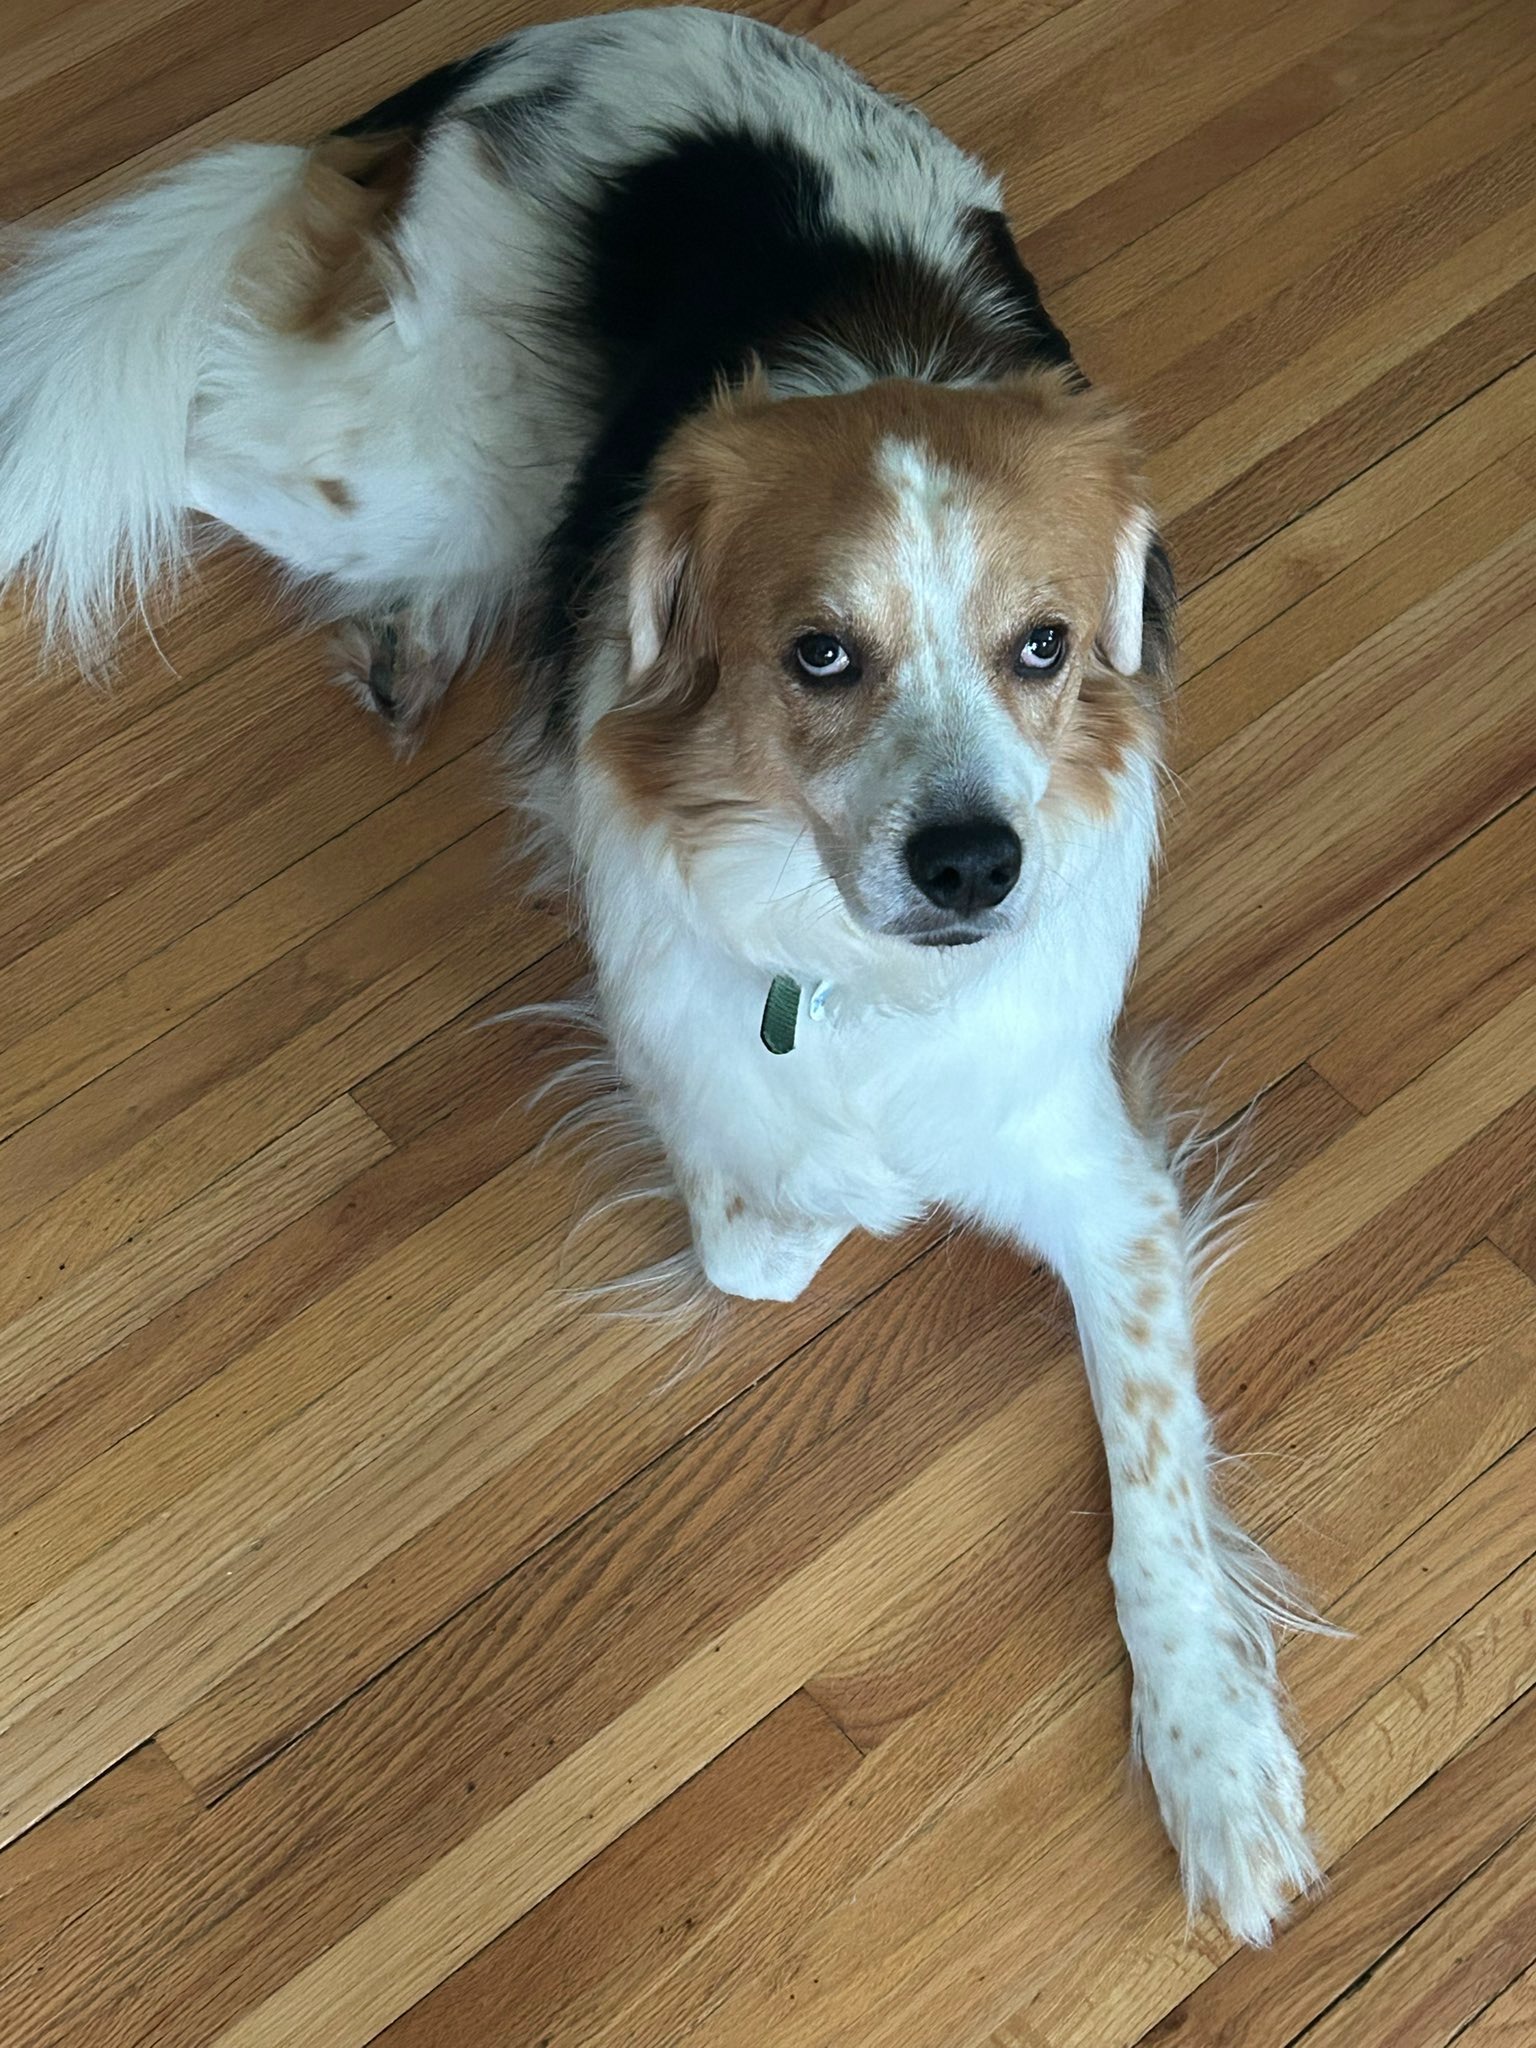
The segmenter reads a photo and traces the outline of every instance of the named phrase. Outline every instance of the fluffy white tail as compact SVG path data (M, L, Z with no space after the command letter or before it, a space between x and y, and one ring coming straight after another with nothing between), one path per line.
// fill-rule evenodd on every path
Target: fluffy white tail
M231 280L252 232L301 175L307 153L297 148L245 144L204 156L122 200L41 237L0 282L0 590L20 576L30 583L49 642L64 642L86 668L100 663L122 611L185 562L189 425L200 382L218 331L233 318Z

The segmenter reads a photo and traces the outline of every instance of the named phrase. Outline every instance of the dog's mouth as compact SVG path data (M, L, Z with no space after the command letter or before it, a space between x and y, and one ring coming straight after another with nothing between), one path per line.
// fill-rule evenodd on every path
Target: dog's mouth
M960 927L939 931L908 934L913 944L928 948L940 948L961 947L980 943L994 934L970 927Z

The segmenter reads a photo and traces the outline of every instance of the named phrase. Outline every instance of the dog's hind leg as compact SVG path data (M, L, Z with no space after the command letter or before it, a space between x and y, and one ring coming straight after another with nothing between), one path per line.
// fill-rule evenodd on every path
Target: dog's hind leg
M332 638L336 680L388 726L397 748L407 752L415 746L462 663L463 651L443 646L419 630L409 602L394 607L366 612L341 621Z

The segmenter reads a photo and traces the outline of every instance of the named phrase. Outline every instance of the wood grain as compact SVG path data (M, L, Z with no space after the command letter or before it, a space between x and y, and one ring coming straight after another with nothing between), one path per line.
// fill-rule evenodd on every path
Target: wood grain
M248 553L217 554L126 648L109 690L47 672L14 603L0 612L0 1722L0 2035L11 2048L449 2048L1238 2048L1513 2047L1536 2037L1536 1024L1531 969L1536 913L1536 23L1517 0L776 0L759 11L850 57L995 161L1031 257L1089 372L1131 401L1185 598L1168 849L1132 1010L1179 1035L1178 1087L1243 1148L1258 1204L1205 1303L1206 1376L1239 1505L1349 1634L1285 1646L1330 1884L1262 1956L1183 1923L1168 1846L1122 1774L1126 1681L1105 1573L1106 1493L1065 1302L1045 1276L939 1225L841 1250L806 1302L738 1309L700 1336L600 1317L569 1289L669 1249L676 1218L642 1206L569 1237L590 1183L529 1092L560 1056L549 1027L492 1021L580 985L581 947L506 859L496 663L460 688L417 756L396 761L325 679L325 655ZM580 1L291 0L238 17L208 0L15 0L0 24L0 209L57 220L219 139L307 136L495 34Z

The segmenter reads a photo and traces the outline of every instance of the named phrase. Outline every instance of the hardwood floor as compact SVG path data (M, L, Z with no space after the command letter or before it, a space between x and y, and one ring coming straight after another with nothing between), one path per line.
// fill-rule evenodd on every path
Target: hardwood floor
M1264 1201L1209 1296L1205 1372L1242 1510L1352 1635L1285 1649L1332 1886L1262 1955L1183 1924L1169 1849L1122 1773L1126 1685L1105 1576L1106 1490L1065 1306L1045 1277L973 1240L854 1244L792 1309L738 1309L691 1373L663 1333L574 1308L562 1284L666 1249L676 1224L638 1209L568 1247L583 1174L527 1099L538 1048L487 1017L568 984L580 965L559 920L507 882L490 678L462 687L424 749L401 764L341 696L251 560L222 556L104 696L47 676L14 610L0 618L0 1813L0 2038L14 2048L960 2048L1507 2047L1536 2040L1536 1038L1536 14L1517 0L792 0L764 11L846 54L1003 168L1024 246L1088 371L1135 401L1183 588L1186 654L1168 854L1133 1006L1193 1037L1181 1079L1219 1121L1259 1100L1249 1142ZM0 27L0 212L55 218L217 138L303 136L524 18L504 1L11 0Z

